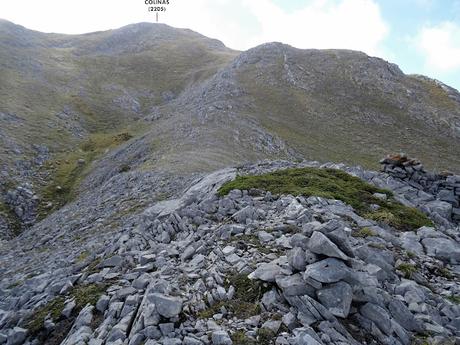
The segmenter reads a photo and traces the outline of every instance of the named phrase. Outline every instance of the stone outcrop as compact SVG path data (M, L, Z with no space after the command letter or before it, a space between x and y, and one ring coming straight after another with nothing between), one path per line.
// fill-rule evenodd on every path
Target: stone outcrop
M456 223L460 223L460 175L455 175L449 172L437 173L427 172L419 160L409 158L403 153L398 155L390 155L380 161L382 165L382 170L391 176L405 182L412 187L427 192L436 198L428 207L443 214L446 218L451 219Z

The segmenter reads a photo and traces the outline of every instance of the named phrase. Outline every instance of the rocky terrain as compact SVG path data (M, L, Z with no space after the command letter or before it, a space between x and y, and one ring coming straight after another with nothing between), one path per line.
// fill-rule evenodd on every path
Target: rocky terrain
M301 50L279 43L264 44L244 52L231 51L220 42L191 31L158 24L140 23L113 30L82 35L46 34L30 30L6 21L0 20L0 223L0 237L10 239L86 192L100 188L104 182L117 175L121 182L128 171L142 175L150 173L181 175L187 178L196 173L205 173L240 163L271 159L335 161L377 169L378 159L391 152L407 152L421 159L430 170L459 172L460 162L457 148L460 144L460 94L453 88L422 76L404 74L396 65L355 51L339 50Z
M415 185L389 175L333 163L301 162L276 161L221 170L184 183L185 191L181 196L146 205L111 230L101 230L102 218L86 226L64 227L75 218L70 204L57 212L64 228L43 237L46 220L32 231L4 244L2 251L0 322L0 343L15 344L342 344L456 344L460 339L460 244L459 227L451 219L452 205ZM278 195L261 189L238 190L227 183L237 177L287 171L308 167L345 178L346 184L368 182L372 185L366 188L384 207L389 198L425 211L431 219L419 218L429 225L418 227L407 221L404 231L390 219L367 219L356 209L342 201L315 196ZM348 178L330 169L340 169L358 178ZM460 176L451 175L450 179L460 183Z
M131 25L120 29L75 36L38 33L0 19L0 344L130 345L209 344L341 344L460 344L460 155L460 95L456 89L422 76L406 75L395 65L359 52L340 50L301 50L273 42L241 53L228 49L222 43L187 30L146 23ZM388 153L403 151L417 156L425 165L402 154L378 160Z

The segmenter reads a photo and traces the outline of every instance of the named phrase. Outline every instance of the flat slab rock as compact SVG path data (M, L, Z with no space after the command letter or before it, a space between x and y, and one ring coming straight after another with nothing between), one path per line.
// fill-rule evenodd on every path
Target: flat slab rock
M154 293L149 295L149 299L154 303L157 311L160 315L167 318L171 318L179 315L182 309L182 300L177 297L168 296L158 293Z
M350 271L348 267L341 261L337 259L333 258L330 258L317 262L307 266L304 275L304 279L312 278L322 283L333 283L337 282L346 278L350 275Z

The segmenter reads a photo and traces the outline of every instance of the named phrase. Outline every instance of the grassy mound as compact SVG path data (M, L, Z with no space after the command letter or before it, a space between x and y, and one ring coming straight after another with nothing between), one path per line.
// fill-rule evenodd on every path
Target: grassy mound
M253 188L269 191L275 194L286 194L321 197L340 200L352 206L359 215L382 222L404 231L416 229L420 227L433 225L429 218L417 209L407 207L396 201L390 191L378 188L340 170L332 169L306 168L293 168L260 175L244 176L238 176L235 180L225 183L217 192L221 196L228 194L232 189L248 190ZM374 193L387 194L387 200L382 200L373 196ZM373 204L380 207L375 211L369 206Z

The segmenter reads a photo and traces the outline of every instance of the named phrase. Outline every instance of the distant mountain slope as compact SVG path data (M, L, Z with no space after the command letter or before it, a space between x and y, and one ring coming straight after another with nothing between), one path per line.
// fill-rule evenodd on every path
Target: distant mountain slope
M337 50L301 50L279 43L269 43L241 53L226 48L222 43L190 31L159 24L134 24L115 30L79 35L45 34L29 30L6 21L0 21L0 150L1 168L0 199L19 185L29 181L33 197L31 217L41 219L85 191L93 192L106 181L121 174L158 172L191 176L195 173L209 171L233 164L270 158L333 160L375 168L379 158L390 152L404 151L421 159L429 169L460 171L460 95L456 90L426 77L404 75L396 65L355 51ZM16 203L3 197L0 208L3 218L14 218Z

